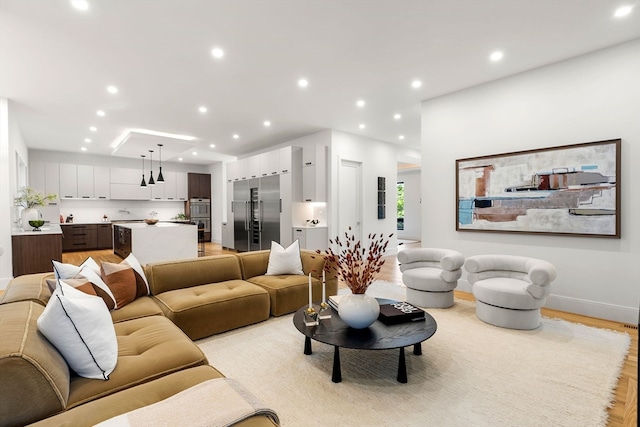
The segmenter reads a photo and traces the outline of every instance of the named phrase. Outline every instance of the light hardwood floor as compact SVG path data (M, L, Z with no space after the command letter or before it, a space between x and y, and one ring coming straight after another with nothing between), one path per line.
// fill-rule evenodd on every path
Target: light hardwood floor
M585 325L627 333L631 338L631 348L624 364L615 394L615 400L613 406L608 410L609 414L608 427L637 427L638 349L638 332L637 325L631 325L543 308L541 313L545 316L558 318ZM93 257L97 261L120 262L121 258L110 250L99 250L94 251L63 253L63 263L79 264L89 256ZM396 257L392 256L386 258L378 279L389 282L402 284L402 277ZM223 249L219 244L211 243L205 243L205 256L235 252ZM455 291L455 298L473 301L473 295L465 292ZM420 243L400 245L399 250L411 247L420 247Z

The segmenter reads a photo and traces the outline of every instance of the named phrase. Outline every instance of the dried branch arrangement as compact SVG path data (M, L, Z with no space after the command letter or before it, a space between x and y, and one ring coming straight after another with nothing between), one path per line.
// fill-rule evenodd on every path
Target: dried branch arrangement
M338 235L334 240L330 239L329 242L338 246L338 254L334 253L332 249L328 248L326 252L325 271L329 272L333 271L339 279L345 282L353 294L364 294L370 284L374 281L376 274L380 272L381 268L385 261L383 257L393 233L386 238L381 233L378 237L377 233L368 235L369 243L368 249L359 241L355 241L355 235L351 234L351 227L349 227L349 232L344 232L344 241Z

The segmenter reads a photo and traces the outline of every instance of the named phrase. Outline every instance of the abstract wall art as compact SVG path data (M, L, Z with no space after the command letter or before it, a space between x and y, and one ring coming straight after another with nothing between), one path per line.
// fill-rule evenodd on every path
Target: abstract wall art
M456 231L503 232L620 238L620 161L621 139L577 144L456 160Z

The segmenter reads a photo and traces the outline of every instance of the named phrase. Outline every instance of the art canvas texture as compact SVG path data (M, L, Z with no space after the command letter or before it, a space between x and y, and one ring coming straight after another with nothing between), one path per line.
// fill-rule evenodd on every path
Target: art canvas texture
M621 139L612 140L456 160L456 220L456 231L469 231L517 232L535 234L553 234L620 238L620 213L619 175Z

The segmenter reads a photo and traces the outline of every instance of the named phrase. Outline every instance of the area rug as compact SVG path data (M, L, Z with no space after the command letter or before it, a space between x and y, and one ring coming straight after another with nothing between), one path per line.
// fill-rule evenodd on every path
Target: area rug
M262 323L197 341L210 363L227 376L238 380L278 413L283 426L321 425L338 426L605 426L607 421L607 410L631 340L627 334L593 328L556 319L544 318L540 327L532 331L509 330L488 325L476 319L474 302L457 300L450 309L428 309L439 325L436 334L422 345L423 355L416 357L408 347L406 353L408 384L396 382L398 350L368 351L341 349L342 383L331 382L333 347L316 342L312 343L313 355L303 355L304 336L293 326L291 315L271 319ZM389 283L375 283L368 292L374 296L399 299L404 299L404 288Z

